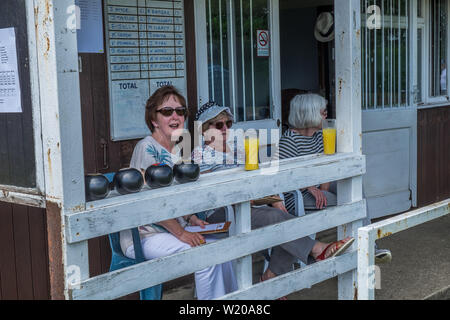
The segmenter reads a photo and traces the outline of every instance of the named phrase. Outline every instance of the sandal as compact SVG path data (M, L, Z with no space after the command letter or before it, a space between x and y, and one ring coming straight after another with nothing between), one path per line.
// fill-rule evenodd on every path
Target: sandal
M342 253L352 245L355 239L353 237L349 237L342 240L337 241L333 242L326 247L319 256L317 256L315 260L317 261L321 261L329 258L341 255ZM331 248L331 253L327 257L326 254L329 249L330 248Z
M281 297L275 300L277 300L284 301L289 299L285 296ZM262 276L260 276L260 282L263 282L264 280L263 281Z

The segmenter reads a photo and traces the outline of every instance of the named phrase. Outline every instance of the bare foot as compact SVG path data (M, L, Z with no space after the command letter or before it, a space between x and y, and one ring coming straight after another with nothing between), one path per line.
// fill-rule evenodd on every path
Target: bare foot
M267 269L261 277L261 281L265 281L272 278L276 277L276 273L275 275L268 267Z

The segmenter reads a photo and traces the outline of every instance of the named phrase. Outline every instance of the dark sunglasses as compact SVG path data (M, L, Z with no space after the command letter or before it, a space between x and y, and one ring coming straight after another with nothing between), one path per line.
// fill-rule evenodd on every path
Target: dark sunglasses
M173 112L177 112L175 113L179 116L184 116L184 118L187 114L187 108L185 107L172 108L170 107L164 107L156 111L156 112L160 112L164 117L168 117L172 116Z
M224 126L225 124L228 129L230 129L232 126L232 122L233 124L232 120L229 120L225 122L223 121L217 122L210 124L216 127L216 129L221 130Z

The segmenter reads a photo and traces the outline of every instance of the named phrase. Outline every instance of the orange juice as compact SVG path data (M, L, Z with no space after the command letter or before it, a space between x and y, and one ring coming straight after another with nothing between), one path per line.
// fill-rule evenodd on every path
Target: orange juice
M245 170L255 170L259 169L258 161L258 157L259 139L257 138L246 138L244 142L245 150Z
M323 133L324 154L334 154L336 151L336 129L334 128L325 128L322 131Z

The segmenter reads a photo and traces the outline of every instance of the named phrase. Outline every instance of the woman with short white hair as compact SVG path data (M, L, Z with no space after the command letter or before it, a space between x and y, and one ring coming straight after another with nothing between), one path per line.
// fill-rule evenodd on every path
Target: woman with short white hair
M321 123L324 118L326 118L327 106L327 100L321 96L316 94L308 93L310 94L303 94L295 96L291 101L290 106L290 111L288 120L291 127L297 129L314 128L321 129Z
M322 122L327 116L327 100L317 94L309 93L295 96L291 101L290 106L289 122L290 128L285 132L280 140L279 149L279 158L282 159L320 153L323 152ZM302 190L305 209L321 209L327 206L337 205L336 194L329 191L330 183L326 183L321 185L312 186ZM292 194L285 194L285 206L289 212L294 212L294 199Z
M319 95L310 93L295 96L291 101L290 106L289 122L290 128L284 134L280 140L279 149L279 159L282 159L319 153L323 153L322 124L322 120L327 118L327 100ZM337 205L336 188L336 183L334 182L309 187L302 190L304 206L305 210L315 210ZM386 249L380 249L375 245L375 263L382 263L389 262L392 256L390 251ZM295 211L293 194L285 194L285 207L292 215ZM367 225L372 222L368 217L363 221L363 225Z

